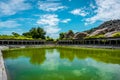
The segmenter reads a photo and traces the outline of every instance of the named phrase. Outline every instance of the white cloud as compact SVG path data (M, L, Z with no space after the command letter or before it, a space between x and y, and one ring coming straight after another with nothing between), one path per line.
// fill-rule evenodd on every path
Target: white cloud
M19 12L20 11L26 10L31 8L31 5L30 4L25 2L27 0L8 0L6 1L0 1L0 15L3 15L1 16L6 15L13 15Z
M39 1L38 4L40 10L47 11L56 11L66 9L67 7L62 5L62 4L56 1Z
M61 29L58 27L45 26L44 28L47 33L47 35L51 36L50 37L56 38L60 35L58 33Z
M93 10L94 9L97 7L92 3L91 2L90 6Z
M94 12L95 15L91 17L86 19L87 23L95 23L97 21L104 21L114 19L120 19L120 9L119 11L120 5L120 0L96 0L96 2L97 8Z
M58 15L54 14L45 14L44 16L43 14L37 22L37 24L38 24L42 26L43 26L43 27L47 34L48 35L51 37L55 37L54 38L58 37L58 32L61 30L58 26L58 25L60 21L60 18L59 20Z
M70 13L74 15L87 16L85 15L89 14L82 9L75 9L70 12Z
M43 27L47 34L48 35L51 37L57 38L59 36L58 32L62 29L58 27L59 23L68 23L68 22L72 20L70 19L65 19L61 20L57 17L59 16L55 14L44 14L46 15L41 15L39 20L37 22L38 25L43 26Z
M71 19L65 19L60 22L64 23L67 23L71 21Z
M14 28L22 25L17 22L13 20L8 20L6 21L0 21L0 28L5 28L3 27L10 28Z
M37 21L37 23L43 25L56 26L60 20L58 19L58 15L52 14L46 14L44 15L43 15L39 18L41 19Z

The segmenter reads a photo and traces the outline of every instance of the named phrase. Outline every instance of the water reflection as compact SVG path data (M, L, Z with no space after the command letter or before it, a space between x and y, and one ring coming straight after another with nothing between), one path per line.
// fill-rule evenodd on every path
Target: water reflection
M10 78L12 78L7 80L11 80L52 80L120 80L120 75L119 77L120 69L120 51L104 50L95 50L87 49L89 50L82 49L78 49L60 48L55 48L57 49L52 48L46 49L42 48L36 48L32 49L27 49L13 50L3 51L5 63L7 69L10 74Z
M98 61L101 61L107 63L120 64L120 51L106 50L95 50L87 49L89 50L81 49L73 49L65 48L67 49L63 48L60 48L56 49L60 52L60 56L61 60L63 58L70 59L68 60L73 61L75 57L76 58L81 59L89 58L89 57L94 59Z
M9 59L7 58L14 59L21 57L26 57L30 58L30 62L33 64L42 64L45 60L46 59L45 54L45 49L41 49L35 48L33 49L25 49L17 50L13 50L3 51L4 55L3 54L4 59Z
M60 54L60 58L63 59L69 59L67 60L72 61L76 58L81 59L92 58L98 61L105 62L105 63L120 64L120 51L104 50L93 50L87 49L89 50L81 49L77 49L61 48L57 48L57 53L59 53ZM46 54L51 53L51 55L54 51L54 49L46 49L48 50L39 48L32 48L34 49L29 49L13 50L3 51L4 55L3 54L4 59L8 58L13 59L17 59L15 58L21 57L21 56L30 58L30 62L33 64L42 64L46 59Z

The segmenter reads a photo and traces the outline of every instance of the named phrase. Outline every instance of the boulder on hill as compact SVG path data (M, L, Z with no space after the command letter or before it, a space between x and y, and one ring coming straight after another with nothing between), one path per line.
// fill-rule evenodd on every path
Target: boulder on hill
M114 32L107 32L105 35L105 37L113 37L113 34L117 33L117 31L112 31Z
M65 34L64 38L67 39L73 39L74 36L74 32L71 30L70 30Z
M120 20L109 20L111 21L107 21L102 24L99 26L90 30L84 32L90 33L89 34L89 36L91 36L104 35L106 37L112 37L112 34L116 33L114 32L119 32L120 30Z
M104 29L99 29L90 34L89 36L94 36L104 34L107 32L107 28L102 28Z
M73 40L74 39L82 39L86 37L87 36L89 35L85 32L77 32L74 36Z

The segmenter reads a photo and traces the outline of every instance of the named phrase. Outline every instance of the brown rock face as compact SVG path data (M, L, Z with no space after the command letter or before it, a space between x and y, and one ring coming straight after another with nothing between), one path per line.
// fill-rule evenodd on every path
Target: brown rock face
M117 32L118 35L116 36L120 37L118 33L119 32L120 34L120 20L109 20L111 21L107 21L102 24L99 26L90 30L89 30L82 32L78 32L74 34L75 33L71 30L70 30L66 33L64 35L63 39L79 39L77 40L82 39L86 38L84 37L91 38L99 38L104 37L102 38L107 37L115 37L113 36L115 33L115 36Z
M100 29L95 31L88 36L93 36L97 35L104 34L107 32L107 28L102 28L104 29Z
M66 33L64 38L67 39L73 39L74 35L74 34L71 30Z
M120 20L109 20L111 21L107 21L102 24L96 28L94 28L85 32L89 33L89 37L90 36L102 35L100 34L105 35L105 37L112 37L110 36L116 32L119 32L120 30Z
M117 33L117 31L113 31L111 32L107 32L105 35L105 37L113 37L113 34Z
M87 36L89 35L85 32L79 32L75 34L73 39L82 39Z

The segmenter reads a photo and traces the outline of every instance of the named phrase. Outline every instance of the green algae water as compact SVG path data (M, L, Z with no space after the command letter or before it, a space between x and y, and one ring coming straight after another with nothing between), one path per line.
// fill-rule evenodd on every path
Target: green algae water
M64 48L60 47L58 48L32 48L9 50L3 51L3 55L6 69L8 77L8 80L120 80L120 51L118 50L107 50L97 49L99 50L93 49L80 49Z

